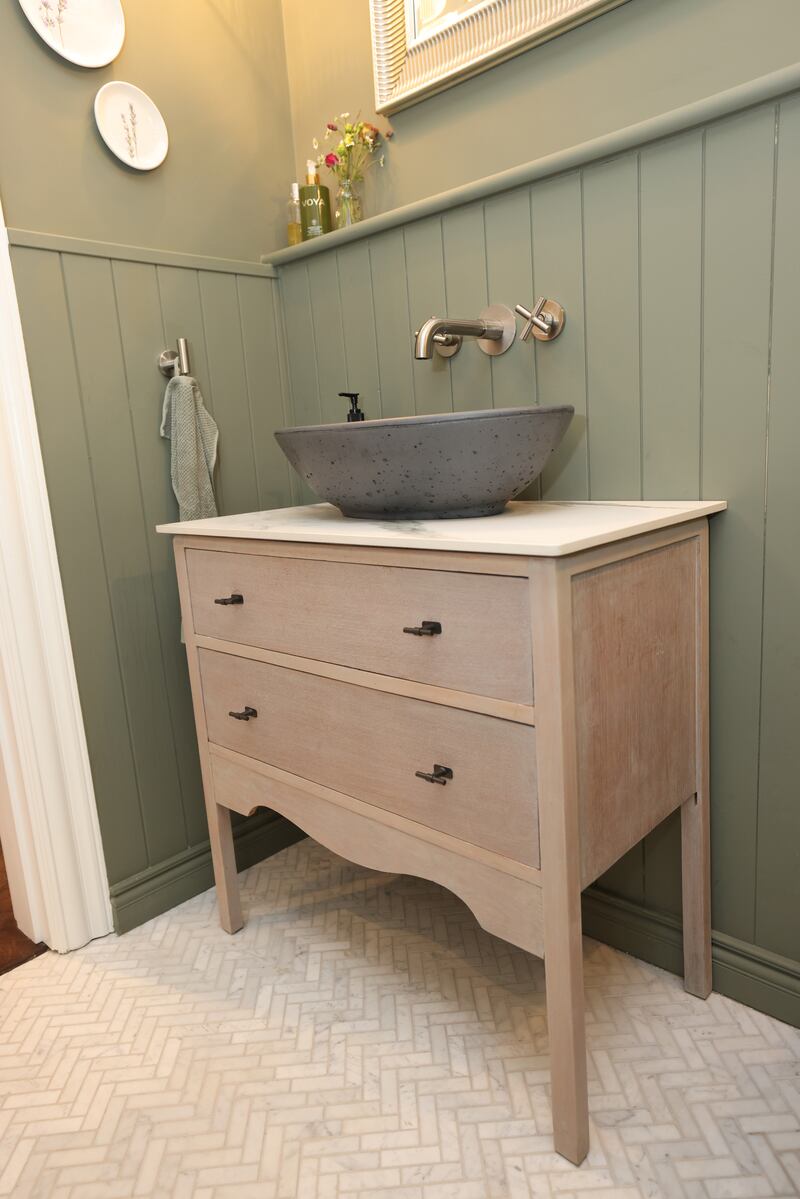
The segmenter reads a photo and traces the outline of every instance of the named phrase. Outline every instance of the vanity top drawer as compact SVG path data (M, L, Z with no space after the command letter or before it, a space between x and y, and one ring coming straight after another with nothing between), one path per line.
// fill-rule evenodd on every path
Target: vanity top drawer
M392 694L202 648L198 652L208 739L212 742L526 864L539 866L535 733L534 727ZM417 776L417 771L433 773L435 764L452 769L452 778L438 784ZM245 714L255 711L247 720L230 714Z
M189 548L185 552L195 633L274 651L523 704L533 703L529 589L525 578L297 558ZM442 631L433 631L423 622L434 622Z

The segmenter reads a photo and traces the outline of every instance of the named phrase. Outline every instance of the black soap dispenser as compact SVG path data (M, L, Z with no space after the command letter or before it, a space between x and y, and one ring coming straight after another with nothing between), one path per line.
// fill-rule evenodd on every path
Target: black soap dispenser
M358 405L359 393L342 391L337 394L341 397L349 399L351 407L346 418L348 423L364 421L365 419L364 413L360 409Z

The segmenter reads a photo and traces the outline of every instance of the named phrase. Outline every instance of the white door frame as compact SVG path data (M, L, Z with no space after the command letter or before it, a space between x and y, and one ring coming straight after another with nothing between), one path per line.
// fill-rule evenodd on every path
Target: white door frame
M73 659L6 229L0 204L0 831L15 917L24 934L64 953L112 930L109 892Z

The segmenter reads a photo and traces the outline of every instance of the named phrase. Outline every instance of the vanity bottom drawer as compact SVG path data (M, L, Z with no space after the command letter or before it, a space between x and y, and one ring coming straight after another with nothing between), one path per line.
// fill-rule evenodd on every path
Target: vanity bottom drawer
M203 648L198 653L209 741L380 807L528 865L539 866L535 730L530 726L370 689ZM441 785L417 776L417 771L432 773L436 764L450 769L453 775ZM246 714L249 708L257 713L248 719L238 719L230 713Z

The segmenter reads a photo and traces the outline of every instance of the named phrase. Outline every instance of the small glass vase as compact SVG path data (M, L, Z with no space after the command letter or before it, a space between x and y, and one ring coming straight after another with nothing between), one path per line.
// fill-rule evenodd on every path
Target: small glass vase
M337 229L347 228L361 221L363 216L362 198L355 182L350 178L342 178L339 183L336 200L336 211L335 216Z

